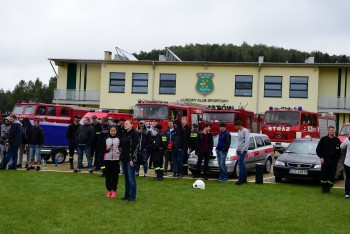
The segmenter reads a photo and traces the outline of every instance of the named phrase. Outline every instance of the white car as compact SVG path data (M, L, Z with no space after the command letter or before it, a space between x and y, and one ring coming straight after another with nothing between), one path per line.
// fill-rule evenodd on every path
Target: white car
M248 152L246 156L246 167L247 171L255 170L257 163L264 163L264 172L268 173L271 171L274 154L274 149L272 145L270 140L267 135L263 134L250 133L250 141L249 148ZM226 166L228 174L233 174L234 177L238 177L239 173L238 164L238 157L236 153L238 142L238 132L231 132L231 145L227 155L226 162ZM209 172L219 172L219 167L216 152L216 146L218 142L218 136L214 137L214 142L213 155L209 162ZM188 162L189 168L192 173L195 173L197 165L198 156L197 156L194 151L190 153ZM204 159L201 165L201 171L203 171L204 165Z

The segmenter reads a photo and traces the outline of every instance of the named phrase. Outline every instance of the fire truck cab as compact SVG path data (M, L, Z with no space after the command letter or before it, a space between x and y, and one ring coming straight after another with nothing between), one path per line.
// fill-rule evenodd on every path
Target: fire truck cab
M202 113L205 107L201 105L181 103L173 103L161 101L143 101L139 100L137 104L134 107L134 119L140 120L144 120L150 126L152 121L156 121L157 123L162 125L164 131L168 126L169 120L181 119L181 117L186 116L188 117L188 124L190 127L194 123L198 123L198 121L201 117Z
M285 150L294 139L299 138L311 137L312 138L320 138L319 124L318 113L305 111L300 106L296 108L285 107L277 108L269 107L269 110L265 112L264 117L264 121L262 125L262 133L267 135L270 138L275 150L281 153Z
M219 122L226 122L226 129L230 132L237 132L234 125L235 121L240 120L245 128L246 128L252 133L258 133L260 130L260 118L255 116L252 111L248 111L242 108L236 109L232 106L228 106L222 105L224 106L209 106L207 110L206 108L203 112L202 118L199 125L199 129L202 130L206 124L211 124L211 131L213 135L219 134Z
M63 123L70 123L74 121L74 116L77 115L82 116L90 110L88 108L68 106L59 105L42 103L31 103L16 103L11 113L17 116L20 120L26 117L31 120L38 119L42 122L44 120L48 122Z

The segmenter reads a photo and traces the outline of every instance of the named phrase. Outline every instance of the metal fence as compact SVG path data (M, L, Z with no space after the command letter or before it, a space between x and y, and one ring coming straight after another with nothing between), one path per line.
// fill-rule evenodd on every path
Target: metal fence
M69 90L61 89L58 89L54 90L54 100L65 100L84 101L100 101L100 92L95 90Z
M350 109L350 98L340 97L318 97L318 108L335 109Z

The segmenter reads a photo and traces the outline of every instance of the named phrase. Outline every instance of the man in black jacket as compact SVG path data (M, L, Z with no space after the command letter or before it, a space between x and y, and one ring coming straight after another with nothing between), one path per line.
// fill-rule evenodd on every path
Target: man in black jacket
M98 116L94 115L92 117L92 122L91 126L94 127L95 133L93 141L91 145L91 151L92 157L94 162L95 170L100 170L100 156L99 158L100 150L100 146L98 145L99 137L101 133L102 129L102 124L97 122L97 117Z
M174 139L173 154L177 167L177 171L175 171L175 166L174 168L174 172L173 177L177 177L182 178L183 176L183 159L184 151L186 144L186 132L182 126L181 122L179 120L175 120L174 122L174 126L175 130Z
M90 125L90 120L88 117L84 117L86 118L83 118L83 125L81 125L78 129L76 133L76 140L78 156L78 165L77 169L74 170L75 173L80 172L83 166L82 162L83 160L84 151L88 162L89 173L93 173L92 163L91 152L91 145L93 141L95 133L95 132L94 128Z
M200 173L200 168L203 158L204 160L204 174L203 179L208 180L207 174L208 172L208 167L210 156L214 155L213 154L212 149L213 151L213 137L211 133L210 132L211 126L210 124L206 124L202 132L203 133L198 134L197 139L196 137L197 143L196 142L197 147L195 149L198 156L198 158L196 172L193 176L193 178L195 178L199 177Z
M8 163L12 158L12 164L11 169L17 170L18 150L18 149L22 142L22 126L15 115L11 115L10 117L10 121L11 127L9 131L8 141L5 145L8 149L6 157L4 159L3 166L2 164L2 169L6 169Z
M44 166L41 162L42 161L41 156L41 145L43 144L44 140L44 133L43 129L39 126L39 120L38 119L34 120L34 126L29 130L28 137L28 141L30 154L31 166L26 169L29 170L34 169L34 166L35 162ZM38 164L35 170L39 171L40 170L40 166ZM35 153L37 157L37 158L36 162L35 160Z
M75 137L77 131L80 126L80 122L79 124L80 119L79 115L75 115L74 118L74 122L68 126L66 134L66 138L68 139L69 143L69 157L70 169L74 169L73 160L74 162L74 153L76 149L77 151L77 146L76 142Z
M339 138L335 136L335 127L329 125L328 130L328 135L321 138L316 149L316 152L321 162L321 175L322 193L329 193L330 189L333 185L337 164L338 160L339 160L341 155L340 142Z

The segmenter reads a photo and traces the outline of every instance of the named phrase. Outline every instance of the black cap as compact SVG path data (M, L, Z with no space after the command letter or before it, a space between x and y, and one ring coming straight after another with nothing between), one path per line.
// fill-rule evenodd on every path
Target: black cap
M94 115L93 114L92 119L97 119L97 117L98 116Z
M80 119L80 116L79 115L75 115L74 118Z
M154 127L157 129L162 130L162 125L158 124Z
M226 123L224 122L220 122L219 127L226 127Z

